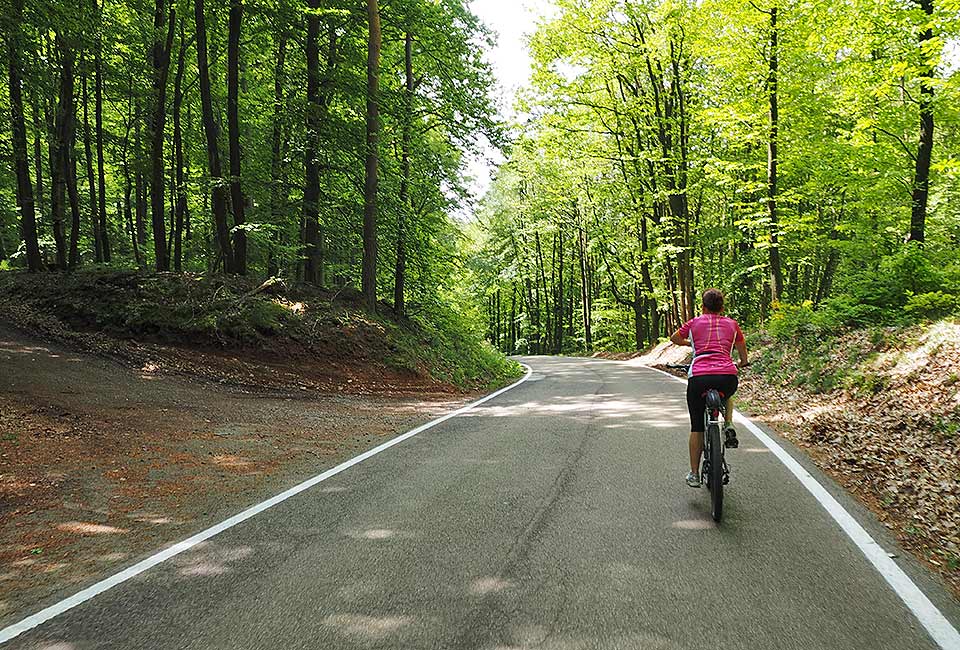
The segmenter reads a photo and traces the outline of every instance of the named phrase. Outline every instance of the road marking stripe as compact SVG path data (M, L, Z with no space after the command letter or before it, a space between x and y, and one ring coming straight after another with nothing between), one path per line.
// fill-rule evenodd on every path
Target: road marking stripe
M888 556L886 552L843 506L795 459L778 443L740 412L735 410L735 420L742 424L774 454L813 496L861 551L867 559L883 577L919 621L942 650L960 650L960 633L898 565ZM660 373L682 383L687 383L682 379L661 370L644 366L649 369Z
M95 584L0 631L0 645L45 622L185 551L324 481L365 460L426 430L465 413L527 381L533 370L525 364L521 364L526 370L524 376L516 382L441 417L419 426L256 505L249 508L193 536L155 554L126 569Z

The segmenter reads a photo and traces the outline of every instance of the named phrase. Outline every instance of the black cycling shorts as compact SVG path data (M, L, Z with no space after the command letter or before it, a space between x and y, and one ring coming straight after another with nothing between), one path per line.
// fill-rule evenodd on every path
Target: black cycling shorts
M713 388L719 391L724 399L731 397L736 392L738 385L738 375L723 374L721 375L698 375L688 379L686 396L691 425L691 432L705 432L704 420L705 394L709 388Z

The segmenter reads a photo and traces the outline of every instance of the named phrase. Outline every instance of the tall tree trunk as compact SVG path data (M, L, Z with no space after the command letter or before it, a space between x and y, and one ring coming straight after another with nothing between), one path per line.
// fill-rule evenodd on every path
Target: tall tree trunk
M101 10L96 0L94 0L97 30L95 58L95 121L96 135L98 190L97 226L100 232L101 251L103 261L107 263L111 262L111 250L107 223L106 206L106 194L103 122L103 84L102 61L102 31Z
M276 62L274 73L274 102L273 125L271 144L271 182L270 207L271 223L277 226L277 237L274 243L278 248L282 241L282 231L279 227L282 221L281 202L286 203L287 191L281 187L285 186L282 161L283 145L284 103L284 93L286 77L285 64L287 41L287 31L284 25L277 36ZM271 245L268 263L268 272L270 276L277 276L280 272L276 252Z
M414 83L412 57L412 35L408 30L405 34L404 60L405 78L402 121L400 207L398 218L394 294L394 307L397 314L405 314L405 286L406 272L407 220L412 214L409 186L411 173L411 138Z
M585 342L587 351L592 351L592 337L590 301L590 281L588 276L587 259L587 245L585 229L581 223L578 229L579 245L580 249L579 251L581 278L581 296L584 325Z
M320 18L315 12L308 12L307 17L306 63L307 69L307 103L305 159L305 180L303 200L303 242L305 247L304 272L304 281L313 284L320 284L319 269L321 262L319 258L319 179L318 150L321 107L320 92L319 38ZM316 10L319 6L319 0L309 0L310 8Z
M89 118L89 97L87 77L85 73L82 79L83 109L83 125L84 129L83 136L85 159L85 167L90 199L89 203L90 225L94 241L95 259L97 263L103 262L103 255L98 216L98 204L97 191L93 167L90 123Z
M634 284L634 292L632 305L634 317L635 333L635 348L638 352L644 349L647 336L648 325L645 320L644 315L645 300L643 294L640 283L635 281Z
M535 260L537 267L535 270L535 281L538 285L538 310L540 301L541 287L542 285L543 307L544 318L542 320L544 327L545 340L541 347L541 351L549 351L552 347L552 317L547 286L545 271L545 266L539 233L539 231L535 231L535 246L536 256Z
M553 354L558 354L562 353L563 341L564 299L563 277L564 261L564 234L561 227L557 235L557 269L556 292L554 298L554 341Z
M76 135L75 114L72 112L70 122L70 131L68 135L68 145L64 159L66 166L64 172L66 181L67 193L71 211L71 229L68 268L72 269L80 264L79 242L81 231L81 219L77 178L77 163L75 151L76 141ZM71 98L71 111L76 111Z
M233 243L235 272L242 275L246 274L247 266L247 248L246 233L243 227L245 220L245 201L241 184L241 153L239 111L239 80L240 38L243 9L242 0L230 0L228 45L227 86L228 92L227 109L231 198L235 230Z
M36 179L36 188L34 193L36 230L38 239L42 236L45 210L44 201L45 192L43 178L43 170L42 135L44 131L44 127L41 121L40 110L36 97L34 97L33 106L34 148L34 163ZM40 253L42 266L47 265L46 252L41 249Z
M79 262L79 247L80 225L79 199L76 181L76 162L74 152L76 130L74 97L75 83L74 69L75 57L72 47L59 33L57 38L62 60L60 90L57 119L58 131L57 164L59 173L60 187L59 195L61 220L61 234L63 227L63 214L66 208L63 202L64 188L71 211L71 227L67 255L67 268L74 268Z
M26 248L28 269L33 273L42 270L42 262L39 249L34 201L27 156L26 129L22 97L22 73L20 59L20 52L24 45L22 41L20 27L23 20L23 0L13 0L14 15L11 22L11 31L8 38L8 65L9 91L13 144L13 160L16 179L16 199L20 214L20 231Z
M215 120L212 102L212 94L209 73L204 5L204 0L195 0L194 5L196 29L198 65L198 72L201 94L201 99L209 172L213 183L212 204L217 240L224 263L224 270L228 273L235 273L234 257L227 220L227 192L224 186L218 144L219 129Z
M123 141L121 153L124 178L124 195L123 210L124 220L130 239L135 261L138 267L142 269L145 265L141 253L138 232L134 221L132 200L131 196L133 192L135 170L131 170L129 150L131 123L136 120L137 108L133 96L132 81L128 92L128 113L127 126Z
M934 92L933 83L934 67L925 63L920 78L920 129L913 184L910 234L908 239L923 243L925 239L925 226L929 189L929 176L932 157L934 126L933 104ZM926 46L934 37L931 24L934 10L933 0L914 0L923 10L927 18L927 27L920 33L920 55L925 61L929 56Z
M184 220L185 238L187 242L192 241L191 214L188 203L184 210ZM190 156L185 156L183 181L184 195L191 178ZM192 104L187 102L187 116L186 133L193 136ZM188 248L184 253L184 261L188 261L190 256L190 249ZM207 202L207 195L204 194L205 213L206 212Z
M57 109L53 115L52 126L48 116L48 125L50 150L51 198L51 215L56 251L56 265L59 270L66 270L67 264L68 244L66 238L64 225L66 198L65 159L68 149L65 134L64 122L72 96L72 54L57 36L57 48L61 53L61 69L59 85ZM68 80L71 86L69 93L65 92L64 87Z
M377 0L367 0L368 32L366 119L366 154L364 194L363 247L362 274L362 291L365 304L370 311L375 311L377 300L377 206L378 172L379 110L379 74L381 39L379 8Z
M771 302L776 302L782 299L783 291L783 280L780 260L777 205L778 165L778 133L779 123L778 100L778 62L779 52L778 48L779 34L777 22L778 9L775 5L769 10L770 20L770 51L768 65L767 89L769 102L768 162L767 177L767 209L769 221L770 240L769 255Z
M182 271L182 246L184 220L187 209L187 197L183 171L184 161L181 116L183 97L183 81L187 44L184 37L183 23L181 20L179 39L180 40L174 86L173 112L174 164L175 169L174 178L174 190L175 200L173 238L173 263L175 271Z
M517 337L516 330L516 287L515 283L511 283L511 295L510 322L508 328L508 343L507 347L504 351L510 354L515 350Z
M135 218L136 234L138 245L143 246L147 243L146 220L146 194L144 183L142 166L143 158L143 146L140 121L141 111L139 102L136 103L134 117L135 123L134 158L133 165L135 184Z
M170 57L173 42L176 12L175 7L171 5L168 16L166 11L165 0L156 0L154 18L154 41L152 47L153 84L151 100L152 104L152 113L149 125L149 133L151 140L151 216L155 258L155 267L157 271L169 271L169 253L167 249L165 222L164 142L166 117L166 94ZM165 17L167 18L167 30L165 41L160 40Z

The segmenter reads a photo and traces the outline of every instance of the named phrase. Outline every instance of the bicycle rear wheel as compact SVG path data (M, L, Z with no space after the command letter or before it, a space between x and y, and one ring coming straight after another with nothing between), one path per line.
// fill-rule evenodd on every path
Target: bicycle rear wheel
M707 478L708 486L711 496L712 515L715 522L720 522L722 516L723 500L723 451L719 425L713 424L708 427L706 432L708 449L709 473Z

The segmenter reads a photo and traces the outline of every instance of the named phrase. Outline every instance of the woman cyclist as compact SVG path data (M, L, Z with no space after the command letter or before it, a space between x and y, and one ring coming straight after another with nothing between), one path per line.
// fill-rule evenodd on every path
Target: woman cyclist
M741 367L748 365L747 352L744 336L736 321L723 315L724 295L717 289L707 289L702 296L702 315L687 322L669 338L676 345L690 345L693 349L693 358L690 365L686 396L691 424L691 431L689 439L690 471L686 477L687 486L700 488L699 463L703 448L705 394L710 387L716 389L726 401L725 425L724 432L726 448L735 448L739 444L732 424L733 412L732 395L736 392L738 385L737 365L733 363L732 352L735 347L738 351Z

